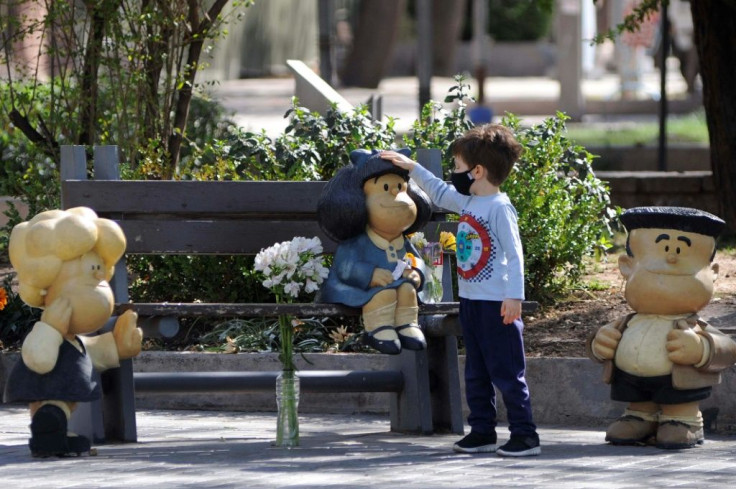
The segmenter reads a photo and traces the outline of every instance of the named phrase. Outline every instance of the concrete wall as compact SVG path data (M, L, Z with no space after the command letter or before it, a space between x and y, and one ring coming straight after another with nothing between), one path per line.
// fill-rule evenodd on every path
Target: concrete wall
M632 171L630 172L596 172L596 176L609 184L612 204L626 208L649 205L672 205L698 208L718 215L718 207L712 173L708 171L676 172L656 172Z
M586 150L597 157L594 161L593 166L596 171L658 171L658 148L655 144L646 146L587 146ZM666 171L711 171L709 146L705 144L681 144L669 143L667 146Z
M585 358L528 358L527 374L535 419L539 425L604 426L621 414L624 406L610 400L608 387L600 381L601 366ZM143 352L135 361L135 371L214 371L279 370L279 363L275 354L226 354ZM145 409L200 409L254 411L275 411L274 394L265 392L249 394L222 394L218 393L190 395L176 394L165 395L141 394L136 395L137 407ZM382 393L360 393L328 394L308 393L301 396L300 411L306 413L389 413L389 395ZM387 368L388 356L375 354L307 354L304 358L297 359L300 368L318 370L348 369L359 370L379 370ZM715 387L712 396L701 403L701 409L718 408L719 412L714 426L719 431L733 430L736 424L736 369L732 367L723 374L723 384ZM4 387L6 370L20 357L17 353L0 354L0 388ZM499 401L499 418L505 421L505 410ZM460 372L464 370L464 357L460 357ZM464 397L464 383L460 380Z

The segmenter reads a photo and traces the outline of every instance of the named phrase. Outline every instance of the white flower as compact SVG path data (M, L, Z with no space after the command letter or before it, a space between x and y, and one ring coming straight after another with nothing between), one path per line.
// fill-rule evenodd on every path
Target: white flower
M300 287L301 286L297 283L292 281L292 282L287 283L284 287L284 292L289 295L293 297L297 297L299 293Z
M428 243L423 232L415 232L409 236L410 242L420 251L425 247L426 247Z
M324 264L324 260L321 254L323 250L319 237L310 238L296 237L292 240L274 244L270 247L263 249L255 256L254 270L262 274L264 287L271 289L274 293L283 298L296 298L302 290L308 293L315 292L328 275L329 271Z
M310 293L317 291L319 288L319 284L316 282L308 278L306 281L305 290L305 292Z

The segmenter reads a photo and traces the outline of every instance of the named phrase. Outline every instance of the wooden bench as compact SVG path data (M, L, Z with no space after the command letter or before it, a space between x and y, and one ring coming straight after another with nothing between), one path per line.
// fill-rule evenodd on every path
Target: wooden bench
M85 148L78 146L62 146L61 151L62 207L86 206L121 225L128 240L126 255L137 254L255 254L263 248L297 236L319 236L327 253L333 252L336 244L323 234L316 220L316 204L325 182L181 181L119 181L117 147L101 145L94 150L94 180L88 180ZM420 320L428 340L428 350L418 352L406 350L390 359L390 371L300 371L303 392L391 392L391 430L430 434L438 430L463 434L462 403L459 380L457 336L462 334L457 320L458 302L420 305ZM134 392L273 391L277 372L133 373L132 360L126 360L120 367L102 374L103 400L80 408L72 423L72 428L99 443L103 441L136 441L136 436ZM271 317L286 314L304 318L317 317L358 316L361 310L334 304L303 303L297 304L129 303L125 256L118 264L111 284L116 298L116 315L130 308L138 313L145 336L171 336L176 333L178 316ZM439 150L419 150L418 160L437 174L442 170ZM443 223L446 217L440 212L424 229L429 238L444 228L452 230L454 223ZM447 259L443 276L444 300L452 299L451 279L454 272ZM527 312L535 304L525 303Z

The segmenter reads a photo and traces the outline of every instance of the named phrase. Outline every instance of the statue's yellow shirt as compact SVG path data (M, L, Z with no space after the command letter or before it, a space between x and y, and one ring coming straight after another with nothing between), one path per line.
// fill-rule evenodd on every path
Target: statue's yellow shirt
M665 347L668 333L675 328L676 320L685 319L689 315L659 315L637 314L630 319L617 348L615 356L615 364L620 370L633 375L647 377L669 375L672 371L673 363L669 360L667 351Z

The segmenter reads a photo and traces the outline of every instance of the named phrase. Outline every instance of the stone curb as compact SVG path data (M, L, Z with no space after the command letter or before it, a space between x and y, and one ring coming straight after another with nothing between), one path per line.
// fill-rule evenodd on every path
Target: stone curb
M527 376L535 419L538 424L585 427L604 426L623 412L624 404L610 401L608 387L600 380L601 366L585 358L527 358ZM136 371L272 371L280 369L276 354L266 353L219 354L211 353L162 352L143 352L134 362ZM137 409L172 409L233 410L250 412L275 411L274 397L271 393L141 394L136 395ZM388 393L355 393L335 394L309 393L302 396L300 403L300 413L348 414L369 413L388 414L390 402ZM710 398L701 403L701 408L706 414L706 421L711 430L717 432L731 432L736 427L736 368L733 367L724 372L722 384L715 387ZM306 354L297 359L299 369L330 370L348 369L355 370L379 370L388 368L388 357L383 354ZM0 388L5 386L5 374L20 355L16 353L0 354ZM503 403L499 401L499 421L506 421ZM464 356L460 356L460 372L464 369ZM464 396L464 381L460 380Z

